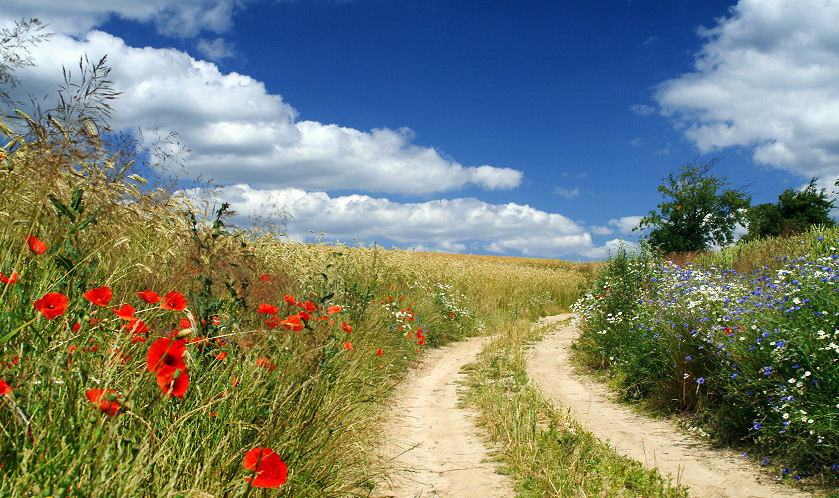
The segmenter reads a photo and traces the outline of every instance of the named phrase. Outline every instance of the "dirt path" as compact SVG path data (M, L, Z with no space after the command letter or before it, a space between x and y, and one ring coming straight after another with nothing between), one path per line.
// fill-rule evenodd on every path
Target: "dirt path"
M469 412L459 407L458 384L465 376L459 373L462 366L472 361L490 338L479 337L427 352L422 369L417 369L398 387L395 394L396 404L393 408L386 429L386 434L396 435L397 439L384 449L384 457L395 460L398 470L384 486L379 496L405 498L445 497L460 498L467 497L500 498L514 497L514 493L507 478L496 473L497 464L487 461L488 453Z
M569 348L580 332L564 323L527 353L528 375L542 388L543 392L571 410L576 419L602 440L606 440L621 453L637 460L649 467L657 467L663 475L670 474L674 481L689 487L691 496L744 498L759 497L802 497L811 496L780 487L769 478L758 473L737 454L710 449L707 444L686 435L668 421L650 419L634 413L629 409L610 400L609 394L603 386L575 373L569 361ZM571 315L561 315L540 320L543 325L561 321Z

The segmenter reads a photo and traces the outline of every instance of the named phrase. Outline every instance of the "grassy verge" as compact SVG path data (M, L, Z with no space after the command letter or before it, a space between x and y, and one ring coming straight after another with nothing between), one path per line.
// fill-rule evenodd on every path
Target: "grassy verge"
M627 400L643 400L650 408L666 413L686 412L717 441L746 447L748 456L781 479L817 486L835 497L839 480L839 450L836 443L839 414L839 349L836 345L839 334L839 275L837 271L839 235L838 229L819 229L787 239L755 242L698 258L695 263L676 264L648 254L619 254L604 265L591 290L575 304L583 334L575 346L578 360L608 376Z
M153 188L155 165L136 155L140 143L110 134L106 124L108 95L95 97L107 85L105 68L97 65L59 107L31 117L3 110L17 119L8 126L0 123L0 383L0 497L149 497L368 496L378 475L388 470L367 451L374 444L376 415L395 380L401 379L422 350L572 303L589 274L568 263L478 259L337 245L289 243L277 234L230 227L226 205L206 207L170 189Z
M508 323L500 330L500 336L479 355L478 361L465 367L469 374L467 399L479 409L478 419L498 449L498 457L505 465L512 478L519 497L578 496L626 496L681 497L687 496L685 489L671 487L655 470L647 470L638 462L620 455L586 431L566 413L556 408L528 383L523 350L526 345L539 340L545 329L531 329L529 321L520 320Z

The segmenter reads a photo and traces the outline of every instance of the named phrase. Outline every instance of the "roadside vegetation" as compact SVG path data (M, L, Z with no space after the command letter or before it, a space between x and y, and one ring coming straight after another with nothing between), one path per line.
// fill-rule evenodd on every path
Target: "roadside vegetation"
M715 253L706 253L678 263L645 250L635 253L619 252L604 264L591 289L574 306L582 334L575 345L578 361L608 376L626 400L643 400L646 405L662 413L686 415L688 421L715 440L744 447L744 456L773 472L777 479L790 479L822 486L836 493L839 482L839 455L837 425L839 416L839 228L815 227L788 238L773 238L737 244Z
M82 61L77 71L69 72L55 105L22 112L5 98L0 128L0 447L0 497L130 497L369 496L388 464L370 456L380 438L394 436L376 433L378 419L392 387L415 365L424 349L570 306L591 273L570 263L457 257L357 246L291 243L276 229L245 229L230 225L231 212L226 204L185 196L167 181L163 167L172 163L177 144L166 140L147 148L138 137L121 135L107 127L112 103L118 96L109 83L107 61ZM3 34L9 48L33 27L25 24ZM15 63L0 66L6 76Z
M526 371L524 351L528 345L539 341L549 327L535 328L529 319L507 323L497 330L499 336L480 353L476 362L463 368L468 374L467 401L478 408L478 423L486 430L497 452L496 456L504 465L512 480L518 497L614 496L687 497L687 489L673 486L655 470L645 469L641 463L623 456L588 432L564 410L545 397L529 380Z

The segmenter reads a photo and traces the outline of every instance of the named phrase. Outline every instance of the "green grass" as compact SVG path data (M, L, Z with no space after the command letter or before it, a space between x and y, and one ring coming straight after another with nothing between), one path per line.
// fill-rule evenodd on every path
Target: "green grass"
M369 456L378 439L376 423L394 382L402 379L423 349L494 329L511 321L570 306L590 277L590 272L570 262L475 258L339 245L286 243L279 233L230 226L226 207L180 197L156 175L144 180L131 143L127 149L89 132L88 121L106 131L105 114L71 100L67 106L80 105L75 111L20 119L16 124L25 134L0 126L6 137L0 162L0 273L19 280L0 287L0 378L12 391L0 396L0 497L119 497L368 496L388 465ZM190 377L183 398L167 395L146 363L151 344L174 335L188 342L177 374ZM254 472L243 467L244 454L257 447L270 447L288 466L288 481L272 491L247 485ZM286 302L285 295L314 306L304 329L295 332L270 321L297 315L303 310ZM176 291L186 297L185 309L165 309L141 299L138 292L148 289L163 295ZM49 293L67 297L67 309L48 319L33 305ZM131 304L148 331L135 335L111 309ZM87 398L93 389L114 390L105 401L121 405L111 417ZM105 286L113 298L102 307L83 296L90 290ZM35 236L47 246L43 254L31 251L26 237ZM257 312L262 302L279 308L275 317ZM343 309L332 315L325 311L335 304Z
M686 413L718 442L745 447L749 457L779 479L815 487L836 497L839 474L836 423L839 418L839 381L836 316L839 312L838 229L818 229L786 239L755 242L694 258L695 263L674 263L646 253L631 254L621 253L605 263L592 288L575 305L582 334L574 346L576 358L586 366L609 376L625 400L637 400L662 413Z
M478 421L499 451L498 457L511 477L518 497L618 496L686 497L686 489L673 487L654 470L647 470L638 462L620 455L586 431L564 411L556 407L528 382L523 351L527 345L540 339L546 329L532 329L529 321L519 320L499 330L500 334L479 356L476 362L465 367L469 375L467 400L479 409Z

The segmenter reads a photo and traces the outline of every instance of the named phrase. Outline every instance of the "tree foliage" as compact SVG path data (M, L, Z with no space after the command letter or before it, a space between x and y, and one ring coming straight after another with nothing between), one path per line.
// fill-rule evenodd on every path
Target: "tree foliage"
M807 186L802 190L787 189L779 195L777 204L766 203L755 206L749 209L747 214L748 226L748 232L743 240L752 240L775 236L787 236L806 231L813 225L820 225L833 226L836 222L830 218L830 210L835 207L832 200L826 195L825 189L817 190L816 185L816 178L812 178Z
M651 246L664 252L676 252L706 250L712 245L725 245L732 242L735 226L744 221L746 208L750 206L750 197L740 188L732 188L725 177L713 176L710 172L716 161L712 160L702 164L684 164L678 173L672 171L658 188L663 197L663 202L658 205L658 211L652 211L641 220L637 229L650 231L645 236Z

